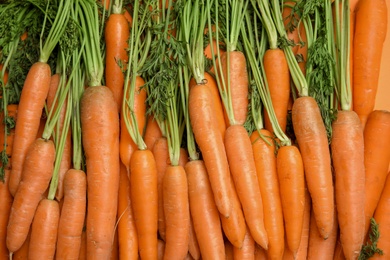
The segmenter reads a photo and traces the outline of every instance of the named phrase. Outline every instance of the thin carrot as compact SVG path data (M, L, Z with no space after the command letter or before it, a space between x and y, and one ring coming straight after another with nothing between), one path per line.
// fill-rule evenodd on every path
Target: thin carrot
M0 255L0 259L7 259L8 257L8 250L6 244L7 230L7 226L11 209L13 198L9 191L8 187L8 183L9 177L11 171L9 168L5 168L4 173L4 181L0 181L0 196L2 201L0 205L0 250L1 254Z
M56 249L56 259L77 259L79 256L81 245L82 234L85 220L86 210L86 199L87 183L86 174L81 170L71 169L65 174L64 183L64 197L58 227L58 235Z
M255 251L255 246L256 244L253 238L250 233L248 228L247 227L244 240L241 248L233 247L233 255L234 259L249 259L253 260L254 259Z
M7 247L11 253L18 250L26 239L36 210L43 194L48 187L52 174L55 154L55 150L53 142L49 140L40 139L36 139L28 150L23 167L22 179L15 195L10 214L7 230Z
M195 233L194 226L191 214L190 216L190 220L189 235L189 246L188 250L192 257L196 260L200 259L201 253L200 255L200 250L198 241Z
M356 4L355 28L353 48L353 110L358 114L364 128L368 116L374 108L376 95L378 87L378 83L383 46L387 31L387 4L385 0L381 0L375 2L367 0L361 0Z
M31 235L29 249L29 259L54 259L56 248L58 225L60 214L59 206L57 200L44 199L40 201L40 202L37 208L31 228Z

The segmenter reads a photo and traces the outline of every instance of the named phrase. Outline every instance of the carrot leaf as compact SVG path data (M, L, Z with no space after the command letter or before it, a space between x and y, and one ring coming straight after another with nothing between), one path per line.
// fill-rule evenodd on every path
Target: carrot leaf
M358 258L360 260L364 260L368 259L376 254L383 255L383 251L379 248L377 246L378 240L380 236L379 227L374 218L370 218L370 224L369 241L363 246L362 247L360 254Z

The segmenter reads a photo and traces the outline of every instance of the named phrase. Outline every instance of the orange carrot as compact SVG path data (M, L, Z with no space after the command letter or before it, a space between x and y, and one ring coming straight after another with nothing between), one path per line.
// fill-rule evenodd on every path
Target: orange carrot
M46 63L38 62L33 64L29 71L24 84L19 102L18 115L18 119L15 128L15 134L12 155L12 169L9 182L10 193L14 196L19 185L21 178L22 170L28 148L29 148L36 138L40 123L42 112L49 89L50 85L51 73L50 66Z
M156 162L152 152L149 150L137 150L132 154L130 165L130 181L131 199L133 211L138 238L139 252L141 259L157 259L158 251L158 241L157 237L158 225L158 200L157 173Z
M258 185L260 189L263 202L264 214L264 223L268 238L269 243L268 246L267 254L270 259L279 259L282 257L284 248L284 232L283 215L281 197L279 189L279 183L276 165L275 148L272 138L272 134L267 130L261 128L260 133L267 138L270 144L266 143L260 136L258 131L253 132L250 137L252 144L253 152L258 180Z
M255 260L267 260L267 255L266 250L261 247L260 246L256 244L255 247Z
M81 260L85 260L87 259L87 255L86 240L87 242L86 236L86 232L84 228L81 236L81 242L79 254L79 258L77 259Z
M370 219L373 215L383 189L388 171L388 169L390 158L390 152L389 148L390 144L390 112L380 110L376 110L371 112L368 118L364 131L364 155L365 177L365 234L367 234L370 224Z
M190 211L193 220L194 228L198 241L201 253L202 259L225 259L225 250L219 215L216 205L205 165L202 160L197 160L193 161L189 161L184 168L187 174Z
M81 121L83 146L85 151L86 161L88 190L87 191L88 196L87 233L87 256L93 258L108 259L111 253L115 230L116 215L119 184L120 162L119 155L119 120L117 112L116 105L113 95L109 88L102 86L92 86L85 89L81 101Z
M189 237L189 246L188 250L192 257L196 260L200 259L200 250L198 241L195 233L193 221L190 213L190 218Z
M71 169L65 174L64 183L64 195L63 204L59 221L56 255L56 259L77 259L79 256L83 229L85 220L86 210L86 199L87 185L86 174L81 170Z
M113 244L113 248L111 252L110 259L111 260L115 260L119 259L119 252L118 235L118 229L115 229L115 232Z
M332 178L330 153L328 143L325 127L321 117L319 108L314 98L306 96L296 99L293 105L292 114L292 119L294 131L302 157L308 189L312 199L312 204L318 227L320 233L325 240L328 236L333 228L334 214L334 191Z
M149 150L153 151L153 147L155 143L156 140L162 136L162 133L158 124L153 115L152 115L148 117L147 123L144 136L144 140L146 145Z
M109 16L105 24L105 41L106 45L105 72L106 85L113 93L115 101L117 105L118 112L120 112L122 106L124 79L123 71L126 67L129 58L127 52L128 44L127 42L130 35L129 25L128 21L122 12L122 6L113 5L112 12Z
M9 191L8 187L8 183L9 177L11 170L7 167L5 167L4 178L4 182L0 180L0 199L1 197L0 209L0 259L7 259L8 257L8 250L6 244L7 230L7 226L13 199L12 196Z
M166 228L166 241L164 255L164 259L183 259L188 254L190 217L188 195L188 187L186 173L182 166L169 165L167 168L163 178L163 205Z
M387 29L387 5L385 0L375 1L365 0L361 0L356 4L355 31L354 35L353 56L353 110L358 114L364 128L368 116L374 108L378 84L383 45L386 37Z
M29 246L30 242L31 232L31 228L26 239L22 246L15 252L13 253L12 258L12 259L23 260L29 259L28 258ZM7 257L6 259L8 259Z
M365 223L364 214L364 204L365 196L364 192L365 182L364 159L364 146L363 129L358 116L354 111L338 111L337 118L332 124L332 139L331 143L332 157L335 175L335 195L338 219L340 231L340 238L342 245L344 254L347 259L356 259L360 252L361 247L364 241L364 227Z
M233 247L233 253L234 259L249 259L253 260L254 259L255 251L255 244L256 244L251 235L248 228L247 227L244 240L241 248Z
M23 168L22 178L15 195L11 209L7 231L7 247L10 252L14 252L20 248L27 237L36 209L43 194L48 187L52 174L55 155L55 150L54 143L50 140L36 139L28 149Z
M54 259L58 230L58 225L60 214L59 206L57 200L42 199L37 208L32 225L31 229L31 233L29 249L29 259Z

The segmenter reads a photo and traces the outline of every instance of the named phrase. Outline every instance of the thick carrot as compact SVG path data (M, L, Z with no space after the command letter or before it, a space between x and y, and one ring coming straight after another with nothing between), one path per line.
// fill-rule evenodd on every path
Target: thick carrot
M188 188L186 172L182 166L177 166L169 165L167 168L163 178L163 205L166 228L166 241L164 255L164 259L183 259L188 254L190 217L188 195Z
M86 157L88 206L87 223L87 256L93 258L107 259L110 255L114 238L119 184L120 163L119 154L119 120L115 102L113 95L109 88L102 86L92 86L85 89L81 101L81 121L83 145Z
M149 150L138 150L133 153L130 164L130 181L131 199L133 211L138 237L139 252L141 259L156 259L158 250L157 251L158 211L158 200L157 173L156 162L152 152Z
M200 251L199 244L195 233L194 226L191 214L190 215L190 219L189 236L189 246L188 250L192 257L196 260L200 259L201 256Z
M153 151L153 147L155 143L156 140L162 136L162 133L160 128L158 124L153 115L150 115L147 120L146 129L145 127L144 141L146 145L149 150Z
M127 42L130 35L129 25L128 21L123 13L122 14L121 6L112 9L112 12L109 16L105 24L105 42L106 46L105 69L105 80L106 85L113 93L117 106L118 112L120 112L122 106L124 83L124 74L123 72L129 59L127 50L128 46Z
M356 259L359 254L362 245L364 241L364 228L365 222L364 214L365 188L364 153L364 146L363 129L358 116L354 111L339 111L336 119L332 124L333 131L331 144L332 158L335 175L335 195L338 221L340 230L340 238L344 253L347 259Z
M233 247L233 255L234 259L241 259L246 260L244 259L252 260L254 259L255 253L255 246L256 244L253 238L250 233L249 229L247 227L243 243L241 248Z
M6 244L7 230L7 226L11 209L13 198L9 191L8 187L8 183L9 177L11 170L7 167L5 167L4 172L4 182L0 180L0 199L1 197L0 209L0 259L7 259L8 257L8 250Z
M368 118L364 131L364 155L365 177L365 234L367 234L370 224L370 219L373 215L383 189L388 171L390 156L390 112L381 110L376 110L371 112Z
M387 31L387 1L383 0L376 1L364 0L360 0L356 6L355 27L353 51L353 110L358 114L364 128L367 118L372 110L374 109L379 77L382 53L384 43Z
M277 168L283 212L285 224L287 244L289 249L296 255L300 246L302 234L305 208L305 182L303 164L301 154L297 147L293 146L283 146L278 150L277 161Z
M390 221L389 217L390 211L390 176L388 173L386 180L384 188L374 214L374 218L378 225L380 234L377 245L377 247L383 251L383 255L376 254L370 259L387 259L390 254Z
M188 189L190 210L193 221L195 231L198 241L202 258L203 259L218 259L225 260L225 250L222 231L218 212L209 180L206 168L202 160L194 160L187 163L185 167L185 170L187 174L188 184Z
M303 162L307 184L312 200L312 204L318 227L320 233L325 240L328 237L333 227L334 217L334 191L332 179L331 162L327 136L324 124L321 117L319 108L314 98L306 96L296 99L293 105L292 114L292 119L294 131L300 150Z
M18 112L18 119L15 128L15 134L12 155L12 169L9 182L9 188L12 195L15 196L21 177L23 165L29 146L33 143L36 138L40 123L42 112L49 89L50 85L51 73L50 66L46 63L38 62L33 64L28 73L20 96Z
M60 214L59 205L56 200L42 199L37 208L32 225L31 229L31 233L29 249L29 259L54 259L56 249L56 245L58 230L58 225Z
M85 221L86 209L87 183L86 174L81 170L69 169L65 175L64 182L64 196L58 228L58 234L56 250L56 259L78 259L80 250L82 234Z
M43 194L48 187L52 174L55 155L55 150L54 143L50 140L36 139L28 149L23 168L22 179L15 195L11 209L7 231L7 247L10 252L14 252L20 248L27 237L36 209Z
M282 257L284 248L284 229L282 205L276 164L275 149L272 138L272 134L267 130L261 128L260 133L268 139L269 144L260 137L259 131L255 131L251 134L250 139L252 143L253 152L258 180L258 185L260 188L264 211L264 223L268 238L268 247L267 254L270 259L279 259Z
M211 93L208 86L206 85L212 82L208 82L207 84L191 86L189 94L189 112L191 124L197 144L199 145L208 174L216 205L220 213L225 217L229 217L232 208L230 184L230 172L223 139L218 129L216 117L212 104Z
M279 125L283 132L287 131L286 130L287 122L288 104L290 95L290 74L289 69L285 55L283 50L279 49L268 49L265 53L263 57L264 68L269 90L273 108ZM269 130L272 134L273 128L266 108L264 112L264 117L265 129Z
M118 219L118 233L119 255L120 259L138 259L138 246L137 231L135 225L131 201L130 181L128 175L126 167L121 163L120 180L119 192L118 207L118 211L117 215Z
M237 192L238 196L240 200L247 225L254 240L261 246L266 249L268 249L268 237L264 225L264 218L262 196L258 182L251 141L245 129L242 125L230 125L225 132L225 140L226 152L229 162L231 172Z
M138 76L135 81L134 102L133 112L136 118L139 132L142 133L146 124L146 92L144 88L141 88L145 83L143 79ZM124 164L128 170L130 166L130 161L132 153L137 149L137 145L135 143L132 139L126 127L125 118L125 114L121 113L120 118L121 116L121 120L120 145L120 157L123 164ZM127 97L131 94L129 93L125 93Z

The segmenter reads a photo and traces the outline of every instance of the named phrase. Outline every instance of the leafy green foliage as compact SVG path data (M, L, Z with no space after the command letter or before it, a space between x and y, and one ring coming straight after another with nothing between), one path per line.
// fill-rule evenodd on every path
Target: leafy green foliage
M369 241L362 248L360 254L358 258L360 260L364 260L368 259L376 254L383 255L383 251L377 247L378 240L380 236L379 227L374 218L370 218L370 227L371 225L369 236Z

